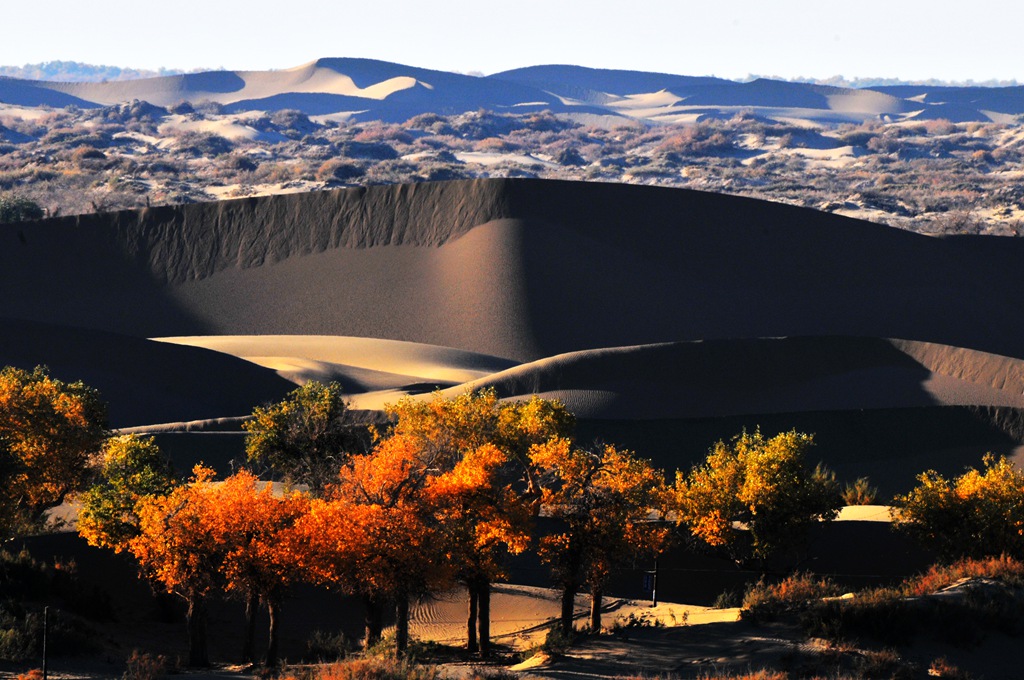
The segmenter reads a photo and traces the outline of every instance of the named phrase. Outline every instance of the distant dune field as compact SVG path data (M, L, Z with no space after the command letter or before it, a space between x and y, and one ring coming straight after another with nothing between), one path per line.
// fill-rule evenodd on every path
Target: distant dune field
M1000 121L1024 112L1024 87L889 86L858 89L758 78L747 83L717 78L555 65L532 66L479 77L374 60L353 58L325 58L291 68L269 71L214 71L105 82L58 82L0 78L0 103L23 106L111 106L139 99L163 107L182 103L217 103L230 112L298 110L310 115L344 115L363 120L403 121L421 113L457 114L482 109L525 112L546 110L583 120L605 120L609 124L630 119L664 122L733 115L741 109L778 120L787 118L827 124L860 123L867 119L909 120Z

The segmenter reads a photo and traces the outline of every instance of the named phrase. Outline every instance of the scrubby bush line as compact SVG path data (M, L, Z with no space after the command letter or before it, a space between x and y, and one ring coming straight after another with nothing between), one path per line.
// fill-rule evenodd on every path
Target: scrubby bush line
M312 190L342 186L401 183L477 177L529 177L626 182L691 188L757 197L842 213L867 213L870 219L925 233L1023 233L1024 192L1004 181L1003 174L1019 171L1024 155L1018 126L942 121L886 124L876 121L817 130L766 120L744 111L728 119L653 126L629 119L612 129L579 125L548 112L515 115L481 111L451 115L421 114L399 124L376 121L316 122L298 110L228 115L216 104L162 108L141 101L96 109L51 111L33 120L0 119L0 191L11 191L45 208L52 215L204 201L274 191L281 185ZM813 152L831 149L848 155L841 165L817 160ZM199 131L205 122L217 126L224 134Z

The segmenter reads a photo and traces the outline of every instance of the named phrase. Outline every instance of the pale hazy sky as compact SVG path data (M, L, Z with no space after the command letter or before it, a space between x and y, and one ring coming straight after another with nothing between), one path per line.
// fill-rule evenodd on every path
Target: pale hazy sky
M741 78L750 74L825 78L830 76L960 80L1024 80L1024 4L1017 0L973 0L953 3L894 0L698 0L519 0L497 3L484 0L294 0L174 0L49 0L45 2L5 0L0 16L4 28L0 48L0 66L66 60L148 69L205 67L254 70L291 67L322 57L367 57L444 70L491 73L520 66L553 63Z

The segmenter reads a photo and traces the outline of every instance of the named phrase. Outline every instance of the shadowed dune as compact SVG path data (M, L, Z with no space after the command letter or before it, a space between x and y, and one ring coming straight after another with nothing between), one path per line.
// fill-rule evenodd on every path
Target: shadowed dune
M449 391L493 387L503 397L537 394L562 400L580 418L656 419L663 418L706 418L747 414L790 413L802 411L874 409L980 404L1024 409L1024 361L958 348L924 343L867 338L816 337L710 341L626 347L573 352L508 369Z
M29 370L38 365L46 365L54 376L66 381L80 380L97 389L109 406L110 425L115 428L131 425L248 415L255 405L278 399L294 386L270 370L231 356L198 348L177 346L111 333L4 318L0 320L0 365L12 365Z
M829 214L750 199L676 189L532 180L470 180L444 183L373 187L67 218L0 228L0 313L10 317L113 331L140 337L218 334L313 334L376 337L440 345L519 360L534 360L569 351L683 340L829 335L896 337L958 346L1014 357L1024 356L1024 318L1015 312L1023 278L1024 241L986 237L931 238Z

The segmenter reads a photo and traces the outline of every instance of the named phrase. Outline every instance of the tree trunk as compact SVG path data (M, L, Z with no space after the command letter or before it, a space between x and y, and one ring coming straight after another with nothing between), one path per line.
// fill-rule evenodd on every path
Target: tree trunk
M209 659L207 641L207 622L205 600L200 596L193 596L187 599L188 606L187 613L187 627L189 644L188 655L188 665L192 667L204 667L209 665Z
M480 652L485 657L489 655L491 650L490 639L490 581L484 580L479 585L478 602L479 616L478 620L479 624L479 632Z
M563 636L567 638L571 636L573 628L574 608L576 591L577 587L574 584L570 585L565 585L563 588L561 604L561 631Z
M364 596L363 600L364 604L364 620L365 632L364 649L368 649L376 644L380 641L383 628L383 609L381 604L377 598L373 596Z
M602 589L598 586L594 586L591 590L590 629L592 633L599 633L601 630L601 611L603 595Z
M255 652L255 643L256 623L259 607L259 598L258 594L254 592L250 592L247 596L245 613L246 619L246 625L242 657L243 663L250 663L254 662Z
M467 585L469 597L467 628L467 649L469 653L475 653L478 651L477 634L477 620L478 594L475 582L471 580Z
M267 598L267 605L269 617L269 638L265 665L269 668L276 667L278 663L279 647L279 628L281 608L280 596L274 595Z
M409 598L407 594L401 592L398 596L396 604L396 653L400 656L404 655L408 648L409 636Z

